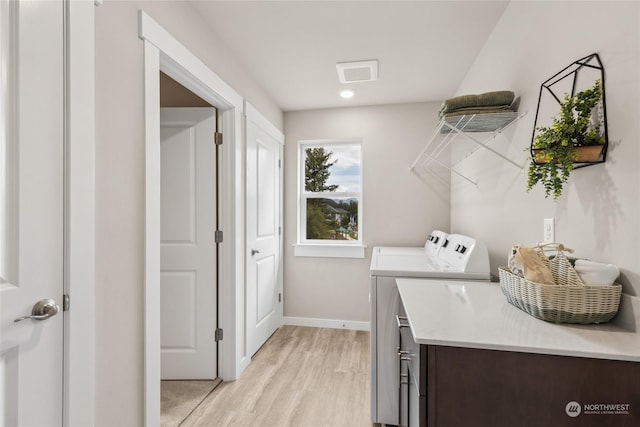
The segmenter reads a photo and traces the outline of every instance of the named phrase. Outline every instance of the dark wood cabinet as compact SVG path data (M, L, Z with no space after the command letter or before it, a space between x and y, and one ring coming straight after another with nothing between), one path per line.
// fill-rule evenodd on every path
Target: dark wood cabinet
M410 425L424 425L431 427L479 426L498 427L578 426L583 427L623 427L640 426L640 363L620 361L455 347L421 345L420 349L419 390L424 390L424 394L409 398L411 407L416 401L420 406L419 419L417 424L411 420Z
M408 358L401 365L400 374L407 372L406 399L399 403L404 415L402 426L459 427L640 427L640 366L637 328L623 328L618 325L555 325L535 319L507 303L496 285L467 282L396 279L401 300L400 315L405 317L400 328L401 356ZM627 312L633 314L633 306Z

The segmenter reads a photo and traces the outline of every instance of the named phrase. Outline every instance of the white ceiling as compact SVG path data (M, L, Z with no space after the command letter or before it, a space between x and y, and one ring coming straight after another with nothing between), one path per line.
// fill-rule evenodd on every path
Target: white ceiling
M219 37L223 40L283 111L349 106L444 100L453 95L507 5L509 1L324 1L193 1L193 6ZM345 85L339 83L335 63L365 60L379 59L379 80ZM342 100L337 93L347 87L354 89L357 95L349 100Z

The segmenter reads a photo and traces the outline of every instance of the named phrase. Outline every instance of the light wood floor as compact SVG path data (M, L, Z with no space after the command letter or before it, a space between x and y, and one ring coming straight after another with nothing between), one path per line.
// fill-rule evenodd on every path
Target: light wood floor
M276 332L254 357L251 364L237 381L221 384L205 400L180 426L258 426L262 427L301 426L307 427L340 426L371 426L370 418L369 369L369 332L332 329L285 326Z
M221 380L218 379L214 380L165 380L161 381L161 408L160 427L177 427L206 397L214 388L220 384Z

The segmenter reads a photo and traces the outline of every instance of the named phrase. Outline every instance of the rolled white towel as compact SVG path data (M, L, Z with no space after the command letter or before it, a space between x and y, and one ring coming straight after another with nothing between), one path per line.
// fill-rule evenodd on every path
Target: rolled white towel
M608 286L613 284L618 277L620 273L619 267L612 264L604 264L582 259L578 259L575 263L575 269L586 286Z

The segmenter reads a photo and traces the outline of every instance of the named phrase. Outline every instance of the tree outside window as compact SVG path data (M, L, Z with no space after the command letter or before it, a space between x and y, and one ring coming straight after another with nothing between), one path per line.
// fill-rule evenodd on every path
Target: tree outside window
M303 190L300 198L301 228L300 242L315 242L351 244L361 242L360 222L361 214L361 143L346 142L340 143L333 143L300 143L301 159L304 165Z

